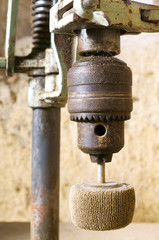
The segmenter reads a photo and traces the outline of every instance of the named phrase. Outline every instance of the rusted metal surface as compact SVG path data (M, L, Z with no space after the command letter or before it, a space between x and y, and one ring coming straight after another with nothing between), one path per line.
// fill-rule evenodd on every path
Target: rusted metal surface
M124 62L112 57L98 56L92 56L88 57L82 58L79 62L75 63L68 73L68 90L69 94L68 103L68 109L71 115L71 119L75 121L108 121L112 120L116 121L125 120L130 118L130 114L132 110L132 75L131 71Z
M116 55L120 53L120 30L112 29L106 29L101 28L97 29L82 29L78 34L78 53L81 55L87 54L86 55L93 53L107 53L107 55L112 55L110 56Z
M85 28L95 28L100 26L124 30L124 31L129 32L159 32L158 24L154 22L148 22L141 18L141 13L143 10L150 11L155 11L155 16L159 11L159 7L147 4L145 4L128 0L123 1L119 0L107 0L93 1L97 4L93 4L93 8L87 9L83 8L83 0L77 0L79 1L74 0L70 1L66 0L61 0L63 1L59 1L57 5L51 9L50 16L51 21L50 22L50 30L53 32L58 32L71 33L73 34L75 30L79 30Z
M141 10L141 16L143 21L152 23L157 24L159 25L159 13L158 9L153 9L151 10Z
M51 49L46 50L45 59L45 69L44 88L43 90L39 88L40 90L37 95L38 98L37 101L39 107L47 106L60 107L64 107L67 101L67 77L66 79L68 69L71 67L73 54L72 55L73 46L72 48L73 41L73 37L65 35L56 35L52 34L52 38L49 29L49 14L50 6L58 1L43 1L39 0L37 1L33 1L33 38L34 50L38 51L42 51L47 48L51 47ZM35 83L35 78L33 83Z
M103 160L105 162L110 162L113 154L118 152L123 148L124 144L124 121L107 121L109 122L103 121L105 122L79 122L78 125L78 146L83 152L88 154L91 155L91 161L94 162L99 162L99 160ZM96 132L96 127L101 128L100 131ZM106 130L103 132L102 128Z
M33 109L33 140L32 163L32 235L31 240L58 240L59 216L59 157L60 135L60 108L52 108L48 109Z
M14 66L14 72L17 73L24 73L28 74L32 71L35 70L40 69L44 71L46 66L45 59L44 57L38 59L37 56L31 54L25 57L15 57ZM4 58L0 58L0 68L5 69L6 67L6 59Z
M15 57L15 72L18 73L28 73L29 75L30 71L39 69L43 69L44 71L45 65L45 59L43 58L38 59L38 57L36 60L35 55L32 59L31 56L27 56L29 57Z
M33 109L33 118L32 165L32 208L31 215L32 213L31 226L31 240L59 240L59 160L60 138L60 107L54 108L50 104L40 100L40 95L45 89L45 80L48 73L57 75L57 68L54 69L52 65L52 59L49 57L51 54L49 49L45 56L45 49L51 45L49 29L49 11L50 7L54 1L47 1L33 0L33 41L34 47L31 56L38 62L45 58L44 67L40 68L38 67L29 71L29 75L31 76L29 83L29 94L30 105ZM48 66L48 57L50 60L50 66Z

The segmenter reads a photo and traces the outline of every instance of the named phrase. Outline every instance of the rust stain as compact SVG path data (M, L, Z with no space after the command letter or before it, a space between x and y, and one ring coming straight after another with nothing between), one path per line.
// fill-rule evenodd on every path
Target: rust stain
M129 27L132 27L132 21L129 21L128 24Z
M97 8L100 8L101 0L98 0L98 3Z
M49 208L48 210L48 206L41 206L34 204L32 204L32 208L33 218L37 220L33 222L36 222L38 219L38 224L42 224L46 215L47 215Z
M123 2L124 2L126 6L131 5L131 2L128 0L123 0Z

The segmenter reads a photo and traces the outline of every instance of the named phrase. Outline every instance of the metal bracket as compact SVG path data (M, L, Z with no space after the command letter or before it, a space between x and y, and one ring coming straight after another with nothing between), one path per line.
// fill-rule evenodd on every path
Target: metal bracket
M33 107L62 107L66 105L67 99L67 70L71 67L73 60L75 56L73 53L73 36L60 34L52 34L52 48L46 50L45 56L39 58L35 57L34 52L25 57L19 57L15 56L15 51L16 29L18 9L18 0L8 0L7 28L6 35L5 58L0 58L0 69L6 69L7 75L12 75L16 72L21 73L28 73L32 78L29 84L29 105ZM45 85L42 84L41 77L44 79L45 77ZM37 78L33 76L40 76Z
M70 33L74 34L75 30L85 28L106 27L120 29L131 33L146 32L159 32L159 26L158 22L159 18L159 6L155 6L132 1L128 0L91 0L61 0L51 9L50 14L50 31L56 33ZM94 4L89 7L89 3ZM146 18L148 13L148 19Z
M67 101L68 94L67 93L67 74L68 70L71 66L74 58L73 45L73 37L69 35L56 34L52 34L51 43L52 41L52 46L53 48L46 51L46 60L47 62L45 70L46 75L45 80L45 92L40 95L40 100L42 100L49 104L53 104L53 106L64 107ZM57 67L55 62L55 61L57 62ZM51 68L49 67L52 66Z

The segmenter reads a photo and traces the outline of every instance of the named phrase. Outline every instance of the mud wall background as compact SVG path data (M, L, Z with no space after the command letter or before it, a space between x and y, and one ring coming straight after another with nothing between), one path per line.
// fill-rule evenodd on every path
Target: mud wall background
M144 34L136 36L128 36L122 37L121 46L122 54L118 57L124 60L133 71L133 87L134 109L131 120L126 123L125 134L125 147L120 153L115 155L112 163L106 166L106 172L108 180L114 180L129 183L135 187L136 193L136 209L134 221L139 222L159 222L159 202L158 198L159 194L159 34ZM0 221L30 221L30 196L31 162L31 133L32 111L27 106L27 89L28 85L26 76L21 74L7 79L4 75L0 75ZM60 194L61 198L60 205L60 219L63 221L70 221L68 206L68 200L69 190L72 184L97 178L96 177L96 165L90 163L89 158L78 150L76 140L77 136L76 129L76 123L69 122L69 115L66 108L62 110L61 135L61 187ZM19 14L17 54L23 55L27 53L31 45L31 38L29 37L31 33L29 9L30 9L30 1L20 0ZM0 55L3 55L6 12L6 0L0 0Z

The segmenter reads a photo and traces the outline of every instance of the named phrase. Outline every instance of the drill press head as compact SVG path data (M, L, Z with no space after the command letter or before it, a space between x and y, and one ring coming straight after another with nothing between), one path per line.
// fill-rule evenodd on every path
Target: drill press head
M119 43L120 35L118 30L102 29L84 29L79 34L78 54L82 56L80 60L76 62L68 72L68 108L72 120L78 122L78 147L85 153L89 154L92 162L97 163L98 167L97 182L93 182L78 184L72 187L70 193L70 210L73 223L77 226L84 229L100 231L117 229L128 225L131 221L133 216L135 205L135 198L134 189L128 184L112 182L105 182L105 163L111 161L113 153L119 152L124 147L124 121L129 120L132 109L132 74L130 68L123 62L112 56L119 52Z

